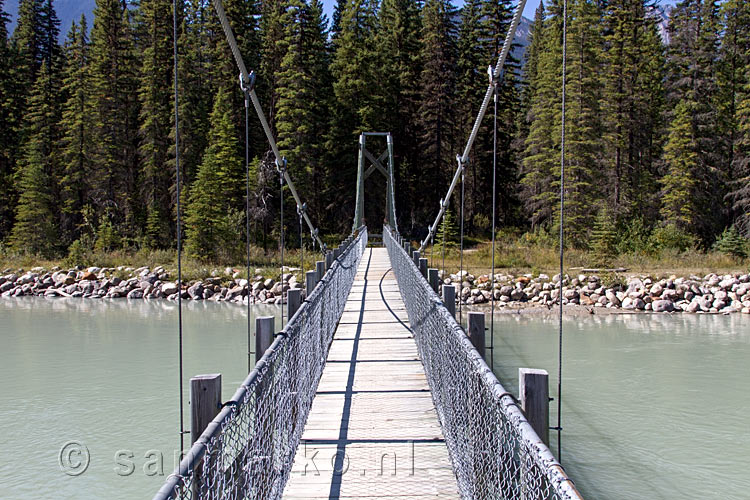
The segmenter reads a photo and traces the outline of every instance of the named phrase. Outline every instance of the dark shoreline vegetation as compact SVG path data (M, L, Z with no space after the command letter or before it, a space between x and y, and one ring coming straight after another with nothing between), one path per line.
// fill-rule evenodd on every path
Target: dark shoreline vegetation
M571 267L622 267L678 273L692 267L719 272L746 268L750 215L750 4L742 0L685 0L666 10L650 0L569 0L569 26L565 244ZM9 267L34 267L43 261L100 267L166 265L174 260L177 233L172 58L172 8L169 0L98 0L93 20L82 18L59 45L60 26L52 0L20 0L17 28L8 34L8 15L0 15L0 258ZM467 0L459 10L447 0L338 0L332 20L326 19L320 0L224 0L246 64L256 72L258 95L313 222L327 235L348 233L355 195L357 136L363 130L391 130L395 140L396 205L402 234L422 238L445 191L487 85L486 68L501 48L515 4L508 0ZM246 217L250 218L253 266L271 267L280 236L280 196L286 200L285 233L289 249L299 248L298 217L289 192L279 193L279 181L259 124L252 119L250 133L250 210L245 212L244 108L233 60L209 0L178 1L180 62L181 166L183 225L188 268L243 267ZM555 248L560 165L561 1L548 0L536 12L528 46L507 61L498 101L498 224L505 251L498 254L503 267L546 271ZM465 230L481 254L492 229L492 116L485 117L466 172ZM366 220L383 221L384 183L374 175L367 183ZM455 242L459 199L455 197L442 232Z

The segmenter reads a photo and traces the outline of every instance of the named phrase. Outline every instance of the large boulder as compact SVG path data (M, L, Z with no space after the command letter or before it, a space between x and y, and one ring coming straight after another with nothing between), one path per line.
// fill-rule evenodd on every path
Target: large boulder
M655 300L652 304L652 310L655 312L670 312L674 311L674 305L672 301L668 300Z

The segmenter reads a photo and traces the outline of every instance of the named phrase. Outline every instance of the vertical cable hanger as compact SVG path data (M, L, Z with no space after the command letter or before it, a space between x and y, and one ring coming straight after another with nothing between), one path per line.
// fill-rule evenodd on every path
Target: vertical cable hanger
M300 207L298 204L297 208L299 219L299 225L300 247L300 268L302 275L302 280L304 283L305 271L304 257L303 236L303 213L306 208L306 204L304 204Z
M495 270L496 232L496 182L497 160L497 115L498 103L497 82L493 77L492 66L490 66L488 71L493 89L494 108L493 123L493 159L492 192L492 224L491 271L489 283L490 283L491 305L490 330L490 367L494 372L494 324L495 302L494 284Z
M557 424L556 428L557 434L557 458L561 463L561 405L562 383L562 360L563 338L563 294L564 230L564 193L566 141L566 104L567 64L567 0L563 0L563 25L562 86L561 105L562 111L561 124L560 195L559 250L559 309L558 352L558 376L557 399Z
M442 244L442 268L443 276L442 280L444 283L446 270L445 269L445 262L446 240L446 223L443 219ZM441 207L444 202L441 198Z
M186 432L184 426L184 414L183 349L182 306L182 281L181 258L182 245L181 236L181 182L180 159L179 130L179 96L178 73L178 53L177 40L178 36L177 9L177 0L173 0L172 4L173 12L173 46L174 80L174 108L175 130L175 160L176 182L177 254L178 272L177 280L178 296L178 319L179 395L179 417L180 455L184 449L184 436Z
M247 290L246 294L247 304L246 314L248 339L250 339L252 335L250 296L251 296L250 277L250 189L249 146L249 115L250 93L249 86L246 86L241 74L239 79L241 89L244 95L245 115L244 129L245 135L245 157L246 179L246 266ZM248 359L252 359L254 352L253 346L249 342L248 349Z
M284 185L284 175L286 171L286 167L287 163L286 158L282 158L281 161L276 163L278 173L279 171L280 193L280 258L281 272L280 277L281 299L281 327L283 330L284 322L284 252L285 248L284 227L284 197L283 193Z
M463 278L463 265L464 243L464 211L465 189L465 167L462 163L461 170L461 182L460 205L460 265L458 294L459 300L459 324L462 324L462 304L463 300L462 296Z

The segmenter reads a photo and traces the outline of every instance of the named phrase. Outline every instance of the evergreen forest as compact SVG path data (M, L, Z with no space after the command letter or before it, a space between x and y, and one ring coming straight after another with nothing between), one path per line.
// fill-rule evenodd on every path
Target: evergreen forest
M180 173L176 169L172 0L97 0L93 19L81 18L63 35L52 0L20 0L17 24L12 34L0 0L0 253L60 258L86 250L167 250L176 248L178 174L185 250L189 256L214 263L243 259L247 216L253 244L268 249L278 248L280 197L284 196L287 246L299 246L297 207L287 189L280 193L278 176L263 131L251 108L248 146L250 162L250 211L245 211L245 105L236 67L210 0L177 0ZM653 0L567 0L565 201L566 247L609 253L640 251L650 246L705 249L730 244L742 246L750 233L750 3L744 0L683 0L670 10L666 30ZM444 196L488 85L487 67L498 58L516 4L509 0L466 0L460 9L449 0L338 0L331 20L326 17L321 0L223 0L247 66L255 73L258 96L309 214L322 234L343 234L350 230L354 211L359 133L363 131L390 131L394 136L396 204L401 233L424 238ZM498 90L497 135L497 227L553 246L559 214L563 61L563 1L547 0L537 9L528 47L508 58ZM480 128L466 171L464 223L468 235L484 239L492 232L493 114L491 108ZM375 174L367 180L366 219L376 233L385 215L385 181ZM376 157L386 146L372 138L367 145ZM455 224L461 202L456 194L449 212Z

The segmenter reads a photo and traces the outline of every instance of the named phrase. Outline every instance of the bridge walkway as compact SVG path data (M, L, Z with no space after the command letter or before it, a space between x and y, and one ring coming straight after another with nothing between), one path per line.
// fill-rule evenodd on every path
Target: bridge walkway
M406 310L385 248L367 248L363 256L343 314L333 340L284 495L286 499L328 498L333 499L376 499L380 498L427 499L459 498L456 481L424 371L408 322Z

